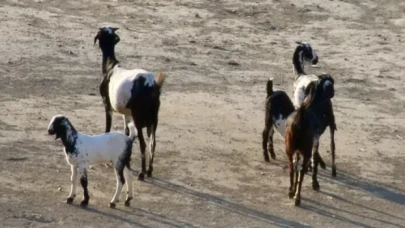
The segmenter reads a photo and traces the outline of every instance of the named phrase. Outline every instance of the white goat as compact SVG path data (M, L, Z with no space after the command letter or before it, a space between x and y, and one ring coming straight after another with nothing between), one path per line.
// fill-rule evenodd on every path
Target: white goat
M136 131L132 122L127 125L131 128L129 137L120 132L112 132L94 136L90 136L77 131L66 117L62 115L55 115L51 120L47 130L50 135L56 135L56 139L60 138L63 144L67 162L71 165L71 190L67 200L68 205L72 203L76 195L76 185L78 174L80 175L80 182L84 191L84 198L80 205L84 207L88 205L89 200L87 176L87 171L90 165L105 164L111 162L114 168L117 181L115 194L110 203L110 207L114 208L116 203L119 199L123 186L127 181L127 196L125 202L125 206L129 206L132 199L132 180L131 176L133 171L130 167L130 163L132 151L132 145L136 135Z

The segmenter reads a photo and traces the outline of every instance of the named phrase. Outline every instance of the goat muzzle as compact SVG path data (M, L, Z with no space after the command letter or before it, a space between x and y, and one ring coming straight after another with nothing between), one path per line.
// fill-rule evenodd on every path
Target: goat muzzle
M312 61L313 66L314 65L318 65L317 64L319 60L317 55Z

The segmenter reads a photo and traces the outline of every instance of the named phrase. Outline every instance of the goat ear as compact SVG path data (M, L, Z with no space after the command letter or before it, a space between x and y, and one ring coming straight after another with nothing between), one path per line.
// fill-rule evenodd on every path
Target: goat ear
M95 45L97 41L100 37L100 32L98 32L96 36L94 38L94 45Z
M112 27L111 29L115 32L116 31L120 28L116 27Z
M302 41L297 41L294 43L298 44L302 44Z

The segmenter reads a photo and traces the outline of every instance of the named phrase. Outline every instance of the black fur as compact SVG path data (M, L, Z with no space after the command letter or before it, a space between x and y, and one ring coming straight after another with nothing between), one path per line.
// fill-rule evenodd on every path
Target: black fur
M297 71L298 75L304 75L306 74L301 64L305 61L312 61L312 64L317 64L319 60L319 58L317 55L315 59L313 59L313 55L312 48L310 45L305 45L304 43L298 42L297 43L298 45L295 50L293 55L292 62L296 71ZM299 56L300 51L302 54L302 59L300 59L300 54Z
M80 205L83 207L86 207L88 205L89 199L90 198L88 192L88 185L87 176L87 172L88 171L84 170L82 176L80 178L80 182L82 186L84 193L84 198Z
M66 117L62 116L55 118L52 124L52 129L48 129L48 133L51 135L56 135L56 139L60 138L62 141L65 148L66 153L69 154L77 155L78 153L77 148L76 150L77 131ZM68 137L67 133L68 135L67 129L69 127L71 131L70 133L70 137Z
M99 88L100 94L102 98L105 110L105 114L106 122L105 132L110 132L111 128L112 120L112 116L111 114L112 110L108 94L109 94L108 85L113 71L112 70L115 65L119 64L119 61L115 57L115 46L120 40L119 35L115 34L116 28L102 27L104 28L100 28L94 40L95 44L98 39L99 41L99 46L102 51L103 56L102 61L102 68L103 78L100 84Z
M275 121L281 117L285 119L294 111L294 107L290 99L287 94L283 91L276 91L274 92L272 87L273 85L271 78L267 83L266 89L267 91L267 95L265 107L266 111L265 112L265 127L262 134L262 146L264 158L266 162L270 162L269 156L269 152L273 159L276 159L276 156L274 152L273 140L274 128Z

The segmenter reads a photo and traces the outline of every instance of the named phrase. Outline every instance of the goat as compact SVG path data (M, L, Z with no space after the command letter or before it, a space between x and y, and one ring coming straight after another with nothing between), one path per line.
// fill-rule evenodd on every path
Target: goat
M314 50L311 46L309 42L296 42L298 45L295 50L293 55L292 62L296 73L293 92L293 103L295 108L299 107L303 101L305 97L305 91L310 82L318 80L321 76L326 74L316 75L307 75L304 70L305 63L311 63L314 65L318 64L319 58ZM327 121L327 126L329 126L330 132L330 136L331 140L330 144L332 160L332 176L336 177L335 153L335 149L334 132L337 131L333 109L332 101L328 99L324 106L324 114ZM319 146L319 139L315 141L314 149L317 153Z
M103 102L105 108L106 124L105 132L109 132L111 128L112 117L110 113L114 112L122 114L124 119L125 132L128 136L128 128L127 124L132 118L135 124L140 144L142 169L138 176L138 180L143 181L146 171L145 150L146 146L142 131L145 126L147 129L147 134L150 139L150 143L149 167L147 173L148 177L152 177L154 155L156 144L156 131L158 123L158 115L160 104L160 98L161 88L165 80L165 76L162 72L157 75L142 69L136 69L128 70L121 66L115 56L114 47L120 40L119 36L115 33L118 29L107 26L100 28L94 39L94 44L99 40L99 46L103 54L102 63L102 67L103 79L100 85L100 92Z
M110 203L110 207L114 208L116 203L119 199L123 186L127 181L127 196L125 202L125 206L130 206L130 202L133 198L132 191L132 180L131 176L134 171L130 168L130 164L132 151L132 145L136 135L135 128L132 122L129 123L130 131L129 137L123 133L119 132L112 132L94 136L90 136L82 133L76 130L71 123L68 118L62 115L55 115L51 120L48 127L48 135L56 135L55 140L60 138L63 144L67 162L71 165L71 190L66 202L71 205L76 195L76 185L78 174L80 175L80 182L84 192L84 198L80 205L85 208L89 202L87 171L90 165L105 164L111 162L114 168L117 182L115 193Z
M326 101L334 96L334 92L333 81L327 76L323 77L320 77L317 82L312 81L307 87L308 94L305 100L298 109L289 115L286 122L285 139L286 152L289 162L290 185L288 194L290 198L295 197L295 206L299 206L301 199L301 188L305 173L308 167L308 164L312 156L312 148L321 134L322 131L324 111L324 103ZM314 163L312 179L312 186L314 190L319 190L319 184L317 180L317 173L318 159L314 159ZM294 172L295 174L295 183L294 180Z
M276 159L273 142L274 128L283 138L285 137L286 123L288 116L293 113L295 109L293 104L286 92L281 90L273 91L273 77L267 81L266 89L267 95L265 105L265 125L264 129L262 133L262 146L264 158L266 162L270 162L269 156L269 152L272 158L272 159ZM320 117L322 123L320 131L320 136L325 130L328 125L328 121L325 114ZM319 161L320 167L324 169L326 168L325 164L323 160L319 154L318 150L314 150L314 154L313 157ZM318 77L325 79L321 82L323 83L329 82L327 83L335 84L333 79L330 75L324 74ZM324 103L328 104L329 100L330 99L326 99ZM319 138L315 138L314 141L319 140ZM308 90L307 88L306 94L308 94ZM320 143L316 143L317 145Z

